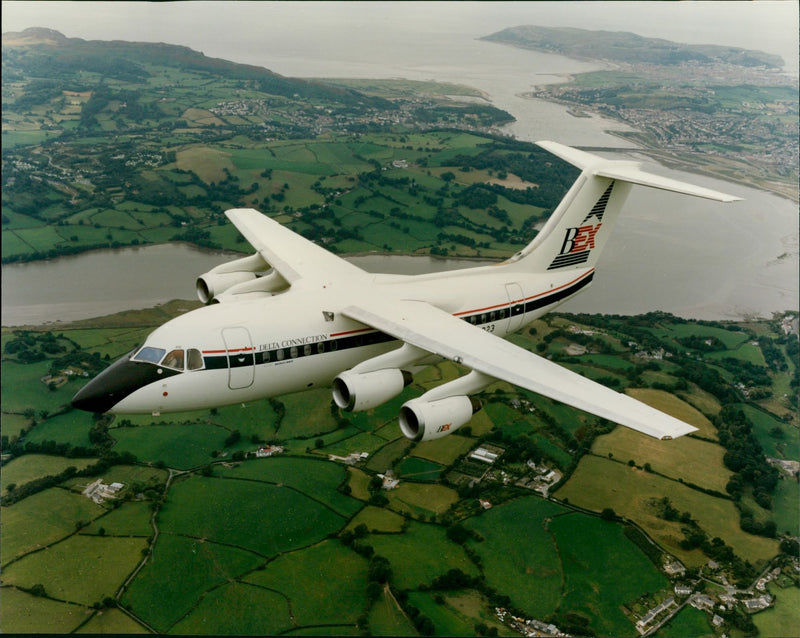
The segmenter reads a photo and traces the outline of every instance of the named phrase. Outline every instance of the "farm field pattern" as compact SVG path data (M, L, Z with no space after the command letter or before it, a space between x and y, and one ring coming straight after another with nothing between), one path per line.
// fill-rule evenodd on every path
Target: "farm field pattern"
M34 365L3 359L3 395L16 397L3 411L31 444L30 453L6 440L20 455L3 466L2 559L2 627L4 631L155 631L165 633L316 633L469 634L477 630L513 632L495 616L494 607L599 635L635 635L634 623L647 607L672 595L672 579L661 570L668 554L695 570L710 560L701 547L685 547L682 523L665 519L657 504L664 497L757 571L779 554L777 539L742 531L739 520L743 502L761 522L775 518L783 530L797 535L797 519L783 511L798 494L796 481L780 479L772 512L745 495L738 505L724 490L733 473L725 467L715 420L723 406L695 383L677 385L687 336L713 334L731 357L751 341L737 324L688 322L660 314L650 331L677 355L643 362L627 344L640 321L614 317L603 330L590 326L602 318L552 315L514 338L519 344L582 367L597 378L619 370L630 393L697 424L701 435L665 444L618 427L612 431L592 417L500 383L485 393L485 408L457 435L417 445L402 438L394 420L400 402L460 373L452 363L428 369L400 398L354 419L337 412L324 389L241 406L169 416L102 419L62 408L83 381L76 379L52 390L30 374L29 366L52 367L53 357ZM95 362L92 351L110 352L143 328L113 324L131 322L129 313L103 319L104 329L79 322L58 333L5 332L2 345L21 338L66 344ZM742 402L769 454L789 459L796 453L795 425L767 413L754 402ZM565 474L552 501L544 500L528 481L535 475L527 460ZM97 505L80 493L96 478L125 485L120 494ZM708 619L688 605L662 632L700 626L708 633ZM467 457L480 444L502 453L492 467ZM605 345L604 352L571 357L564 353L581 335L589 350ZM284 454L262 459L252 453L266 441L283 446ZM662 383L672 378L673 389L635 388L647 373ZM397 489L383 490L378 476L391 469L401 481ZM353 467L329 458L353 452L369 454ZM16 502L13 497L49 475L59 477ZM632 523L654 540L659 550L644 551ZM751 572L733 562L726 569L746 580ZM779 605L769 622L781 624L786 613ZM95 472L98 455L111 461ZM776 587L779 602L790 591ZM713 370L721 356L706 359ZM48 404L52 412L30 407Z

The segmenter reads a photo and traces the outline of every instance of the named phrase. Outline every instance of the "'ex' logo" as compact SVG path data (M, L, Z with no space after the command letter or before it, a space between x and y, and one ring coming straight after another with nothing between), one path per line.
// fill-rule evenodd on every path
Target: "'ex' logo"
M593 249L595 246L595 237L602 224L598 224L594 226L590 225L568 228L559 254L564 254L581 252Z

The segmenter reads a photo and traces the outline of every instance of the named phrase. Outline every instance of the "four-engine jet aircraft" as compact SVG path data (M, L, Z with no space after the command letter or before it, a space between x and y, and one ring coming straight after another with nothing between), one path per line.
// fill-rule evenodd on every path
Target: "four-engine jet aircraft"
M200 300L212 303L171 320L150 334L143 345L118 360L74 395L73 406L93 412L130 413L161 413L209 408L331 385L334 400L342 410L368 410L397 396L421 368L447 358L471 371L402 404L398 421L405 437L419 441L443 437L468 422L480 403L472 396L499 379L664 440L696 430L692 426L592 381L502 339L585 289L593 280L596 263L632 185L636 184L727 202L740 198L644 172L635 162L613 161L553 142L539 142L542 147L583 170L535 240L502 264L417 276L369 274L252 209L232 209L225 213L256 251L253 255L215 267L196 281Z

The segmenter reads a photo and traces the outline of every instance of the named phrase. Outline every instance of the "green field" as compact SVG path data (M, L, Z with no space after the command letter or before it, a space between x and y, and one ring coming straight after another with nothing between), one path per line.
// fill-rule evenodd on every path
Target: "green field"
M733 473L722 467L725 449L718 445L698 439L686 437L667 442L659 440L623 427L617 427L612 433L598 437L591 451L601 457L609 457L626 463L631 460L641 467L647 462L655 472L725 494L725 487ZM714 472L709 472L710 467L721 468Z
M148 633L144 628L122 611L114 609L105 609L96 613L87 623L83 625L75 632L79 634L83 633L97 635L114 635Z
M741 404L741 408L754 425L753 431L767 456L781 459L796 460L800 458L800 437L798 433L798 428L783 422L767 412L751 405Z
M418 609L433 622L437 635L450 636L471 636L475 635L474 625L467 619L462 617L447 605L441 605L434 600L433 594L426 592L414 592L409 597L409 603Z
M653 539L668 551L678 556L689 565L704 563L706 559L695 551L687 552L679 547L678 543L681 539L680 526L658 518L651 505L652 500L667 496L680 512L689 512L710 537L719 536L739 555L747 557L758 566L776 554L776 541L743 532L739 526L739 515L732 501L714 497L692 489L674 481L604 458L586 456L581 461L572 477L555 495L579 506L599 511L607 507L639 524Z
M400 513L415 517L429 517L442 514L458 500L458 494L452 489L443 485L402 482L399 486L387 493L390 508Z
M128 428L117 428L112 431L117 443L114 449L120 452L127 451L133 453L138 458L164 462L167 466L182 469L187 469L205 464L212 460L211 453L215 450L222 450L224 441L229 433L222 428L205 424L187 425L174 424L170 425L153 425Z
M163 530L196 539L213 541L247 549L266 557L314 543L340 528L344 522L343 518L323 505L290 488L246 480L223 480L196 476L178 482L171 488L169 501L160 514L159 525ZM244 520L248 521L247 526L239 523Z
M361 524L365 525L370 532L398 533L402 532L406 519L395 513L385 509L372 506L366 506L353 518L348 526L349 530Z
M800 624L800 588L796 587L779 588L770 586L770 593L777 599L774 606L755 615L753 620L757 627L760 635L766 638L780 638L795 635Z
M265 567L248 575L245 581L279 593L290 601L294 624L298 626L313 626L317 624L355 624L365 605L367 561L333 539L303 550L282 555Z
M659 638L685 638L688 636L695 638L712 638L716 635L711 629L706 615L704 612L687 605L683 610L668 623L654 634Z
M349 517L356 513L363 505L356 500L343 495L336 489L346 481L346 472L343 466L330 462L304 458L278 457L246 462L221 472L220 476L226 478L244 478L292 488L309 497L324 504L342 516Z
M402 589L414 589L431 583L433 579L444 574L451 568L457 568L470 575L476 575L477 571L474 565L470 561L462 548L449 542L442 528L434 525L411 522L403 534L369 534L367 542L374 547L376 554L385 557L390 561L393 571L393 584Z
M3 588L0 598L0 632L12 634L37 634L42 635L54 633L69 633L77 628L84 620L88 611L85 607L55 601L50 599L34 596L11 587Z
M575 513L556 517L550 522L549 527L557 545L564 575L563 591L560 605L590 619L590 626L595 634L611 636L633 635L634 631L629 620L619 608L645 593L654 593L670 587L669 580L655 568L646 556L625 537L621 525Z
M172 633L183 635L203 634L212 635L273 635L283 631L292 626L290 602L279 593L245 583L233 581L212 590L202 597L196 607L190 610L172 629Z
M70 459L61 457L37 454L30 454L13 460L4 465L0 477L0 484L4 493L8 485L13 483L17 486L48 475L57 475L68 467L72 466L79 470L95 462L95 459L77 458Z
M41 552L32 553L4 568L3 583L29 589L38 583L47 583L46 592L55 599L88 606L113 596L141 559L141 550L147 546L143 538L96 537L76 535Z
M4 567L12 559L39 548L45 547L65 538L74 532L79 522L89 522L101 515L105 510L88 499L77 494L69 493L57 488L52 488L33 495L10 506L3 506L0 521L3 542L0 548L0 558Z
M416 636L418 635L407 616L398 607L398 605L394 598L385 593L375 602L370 611L369 620L370 631L375 635L400 636Z
M153 531L151 524L152 509L149 502L144 501L126 503L96 519L83 531L87 534L99 535L102 528L104 535L115 536L129 536L148 537Z
M399 478L404 479L410 479L414 481L427 482L434 482L439 479L445 467L437 463L414 457L404 459L398 466L397 470Z
M149 624L161 632L166 632L193 607L203 594L256 567L264 560L250 552L202 540L162 533L159 537L150 560L123 595L122 602Z
M773 500L773 507L772 512L779 532L787 532L794 536L800 535L800 487L797 482L789 478L783 478L778 484Z
M465 526L476 531L485 539L481 543L469 543L482 559L487 582L491 586L508 594L514 605L534 617L544 617L556 611L562 594L563 571L553 538L548 530L546 521L566 511L563 507L532 497L516 499L502 506L494 507L482 515L465 521Z

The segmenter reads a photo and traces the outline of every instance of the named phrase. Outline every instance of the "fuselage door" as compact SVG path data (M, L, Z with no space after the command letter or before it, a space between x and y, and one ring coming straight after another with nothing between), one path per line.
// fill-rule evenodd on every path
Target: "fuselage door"
M253 344L248 330L243 327L231 327L222 329L223 340L226 346L229 372L229 388L234 389L246 388L252 385L254 381L255 361Z
M519 283L513 282L505 285L509 301L511 304L511 311L509 319L508 328L509 333L513 332L520 328L522 324L524 316L524 296L523 291Z

